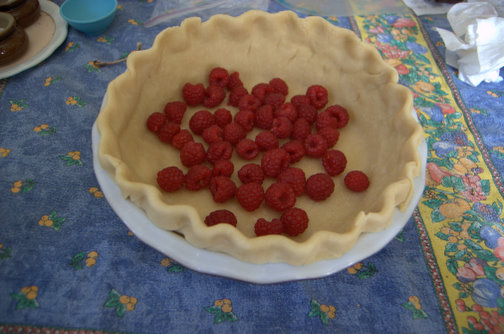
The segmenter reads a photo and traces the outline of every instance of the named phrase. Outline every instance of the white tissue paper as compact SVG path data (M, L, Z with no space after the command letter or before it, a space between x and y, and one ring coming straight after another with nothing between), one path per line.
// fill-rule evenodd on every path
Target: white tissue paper
M446 64L459 69L459 79L473 86L478 86L482 81L495 83L504 80L499 74L500 68L504 66L504 18L498 16L498 12L490 2L471 2L454 4L447 14L447 18L454 32L435 27L446 45Z

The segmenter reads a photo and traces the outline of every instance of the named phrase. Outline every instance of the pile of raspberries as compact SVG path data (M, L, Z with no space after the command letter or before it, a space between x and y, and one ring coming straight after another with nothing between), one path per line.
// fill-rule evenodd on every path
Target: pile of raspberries
M245 88L237 72L229 73L225 68L217 67L209 71L209 85L185 83L182 89L183 101L168 102L163 111L151 113L146 122L147 128L158 136L161 141L170 144L180 151L180 163L188 169L185 173L176 166L166 167L157 173L157 183L163 191L174 192L184 187L192 192L208 188L215 202L222 203L235 198L244 209L251 212L264 204L280 213L280 217L268 221L261 217L255 224L255 235L280 234L296 236L304 232L308 226L309 218L303 209L295 207L297 197L305 194L315 201L322 201L332 195L335 186L332 177L343 173L347 163L344 153L333 148L339 139L339 129L344 128L350 119L347 110L339 105L326 106L328 102L328 92L322 85L309 86L304 95L295 95L287 102L289 88L281 78L274 78L268 82L255 85L250 92ZM347 173L344 178L347 189L358 192L366 190L369 185L368 177L361 171L354 170ZM237 222L235 215L227 209L212 211L204 220L209 227L219 223L227 223L236 226ZM326 173L313 174L307 178L303 170L293 165L306 156L321 161ZM238 185L230 178L235 170L231 159L234 152L242 159L249 161L262 154L260 164L251 162L242 166L236 173L242 184ZM181 129L180 125L188 106L205 108L193 114L189 121L189 129ZM265 178L277 179L266 190L262 185ZM246 136L255 127L261 130L253 139ZM227 96L227 106L239 109L234 115L227 107L221 107ZM195 140L196 136L202 139L206 145Z

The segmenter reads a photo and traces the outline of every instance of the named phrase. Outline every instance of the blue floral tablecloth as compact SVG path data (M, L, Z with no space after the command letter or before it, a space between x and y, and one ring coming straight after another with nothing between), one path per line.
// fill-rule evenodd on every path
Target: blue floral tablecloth
M386 61L398 70L401 83L411 88L415 99L415 110L424 129L428 146L427 183L422 199L403 231L378 253L342 271L324 278L265 285L254 284L198 273L183 266L141 242L127 229L108 204L94 174L91 144L91 128L97 116L108 83L125 70L125 63L100 67L94 65L93 60L110 61L123 58L140 43L147 49L166 24L148 28L143 25L151 16L156 1L144 0L119 0L117 15L111 27L102 35L89 37L70 28L65 42L41 64L0 82L0 333L57 332L93 333L116 332L160 333L209 332L264 333L274 332L407 333L502 333L504 329L504 227L502 223L504 155L503 109L504 101L504 84L482 84L475 89L459 81L455 70L444 63L444 46L433 27L449 28L445 17L407 14L388 14L348 17L325 17L332 23L352 30L363 40L376 46ZM303 8L289 7L285 1L270 2L269 12L290 9L304 16Z

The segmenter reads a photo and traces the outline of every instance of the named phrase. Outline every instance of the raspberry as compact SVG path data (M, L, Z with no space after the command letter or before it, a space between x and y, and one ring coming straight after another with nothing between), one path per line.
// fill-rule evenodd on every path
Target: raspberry
M270 130L276 137L280 139L284 139L290 137L291 134L293 129L293 125L291 121L286 117L281 116L281 117L274 118L273 121L272 126Z
M308 88L306 94L310 101L310 104L316 108L317 109L321 109L327 104L328 100L328 93L325 87L324 87L320 85L313 85L309 87Z
M326 127L319 130L318 129L318 134L325 138L327 142L327 148L331 148L337 143L340 134L338 130L333 128Z
M269 222L263 218L259 218L256 222L254 226L254 228L256 236L261 236L273 234L282 234L283 232L283 227L282 223L280 219L275 218L270 222Z
M211 69L209 76L209 84L211 85L215 85L224 88L228 86L229 80L229 75L227 70L223 68L219 67L218 67Z
M279 78L274 78L269 81L269 85L272 87L273 91L274 92L279 93L285 96L289 95L288 94L288 87L284 80L283 80Z
M149 130L156 133L167 120L167 118L165 114L158 112L153 112L148 118L146 122L146 125Z
M264 99L263 103L266 104L272 105L273 109L277 109L281 107L285 102L285 96L280 93L276 93L272 92L274 93L267 94Z
M173 122L169 121L168 121L160 127L157 133L159 139L163 142L170 143L172 139L180 130L180 129L179 125Z
M222 129L217 125L215 124L210 126L203 131L202 136L203 140L208 144L211 144L217 142L222 141Z
M296 108L300 105L305 104L310 104L310 99L305 95L296 95L291 98L291 102Z
M221 209L212 212L206 217L204 221L207 226L212 226L221 223L226 223L235 226L237 225L237 220L235 216L231 211L225 209Z
M241 206L247 211L253 211L259 208L262 203L264 199L264 191L262 186L258 183L253 182L251 183L242 184L236 191L236 197Z
M302 118L306 119L309 123L310 125L314 123L316 121L317 115L317 110L311 105L305 104L301 104L295 107L298 113L298 118Z
M285 103L275 110L274 115L275 117L279 117L282 116L287 117L290 121L294 123L297 119L298 117L298 113L296 109L292 103L288 102L286 103Z
M197 143L192 141L185 144L180 151L180 160L183 165L187 167L191 167L195 165L200 164L205 161L206 157L206 153L204 148L201 143Z
M351 171L345 176L344 181L347 188L352 191L359 192L365 191L369 186L370 182L367 176L364 172L356 170L352 171Z
M324 200L330 196L334 190L335 185L332 179L328 174L322 173L311 175L307 180L305 189L307 194L312 200L316 201L320 201Z
M250 111L254 112L260 107L261 103L261 102L258 98L251 94L247 94L247 95L242 96L239 101L238 106L239 110L250 110Z
M281 148L285 150L289 155L291 165L299 161L303 158L305 154L305 150L304 146L302 142L298 140L293 140L284 144Z
M241 110L236 113L234 118L234 122L242 126L243 129L247 132L251 131L254 127L254 120L255 116L253 112L249 110Z
M203 103L203 102L205 95L205 89L203 84L199 83L194 85L189 83L186 83L183 87L182 92L183 98L187 105L190 106L197 106Z
M291 186L285 183L272 183L265 193L265 202L268 206L277 211L281 212L293 207L296 201L296 196Z
M232 122L232 117L231 112L227 109L223 108L219 108L214 112L215 122L219 127L223 128L228 124Z
M191 117L189 122L189 126L192 132L197 135L201 135L205 129L209 127L214 124L215 124L215 117L210 111L206 110L201 110L199 111L198 111Z
M269 130L272 126L274 117L274 113L273 108L271 105L262 105L256 110L255 115L255 119L254 123L257 128Z
M172 166L174 167L168 167L163 169L157 173L157 182L161 189L167 192L173 192L183 187L185 181L185 177L182 171L178 167Z
M240 168L238 172L238 176L241 182L244 184L255 182L255 183L262 184L264 179L264 173L262 169L258 164L253 163L249 163L244 165Z
M284 170L289 167L290 159L289 154L285 150L281 149L273 149L266 151L263 155L261 159L261 167L265 175L269 177L276 177Z
M212 175L215 176L224 176L231 177L234 171L234 167L233 163L229 160L218 160L213 164L213 168Z
M322 159L322 163L325 170L329 175L334 176L341 174L345 170L347 162L346 158L343 152L336 150L327 150Z
M293 124L293 129L291 135L292 139L304 141L305 138L310 134L311 134L311 126L310 124L306 119L302 118L298 118Z
M236 186L234 182L228 177L224 176L215 176L210 180L209 188L215 202L219 203L223 203L234 197L236 190Z
M174 147L180 150L186 143L194 141L192 135L190 131L186 129L182 129L177 134L173 136L171 143Z
M259 83L252 88L251 94L258 98L261 103L263 102L266 95L273 92L273 88L271 85L264 83Z
M255 141L258 146L260 150L268 150L272 149L277 148L279 147L279 143L278 138L270 131L266 130L261 132L256 136Z
M219 141L221 142L217 142L210 144L207 150L207 159L210 163L214 164L216 161L221 160L227 160L231 159L233 152L233 148L229 142L225 141Z
M330 114L327 110L318 114L316 121L316 129L319 130L324 127L335 128L335 130L338 126L338 120Z
M290 185L294 192L296 196L300 196L304 193L305 189L306 179L304 171L302 169L295 167L289 167L278 176L277 181L280 183L285 183Z
M307 213L303 210L299 208L290 208L282 214L280 219L282 223L283 227L284 233L290 236L296 236L304 232L308 226L309 220Z
M184 102L176 101L174 102L169 102L165 105L164 110L164 112L170 121L174 122L178 124L181 124L182 120L187 108L187 106Z
M222 87L214 85L209 85L205 91L205 96L203 100L203 106L207 108L212 108L216 107L222 103L226 96L226 92L225 91Z
M305 139L304 144L306 155L307 155L314 158L319 158L323 156L327 149L327 142L325 138L319 134L309 134Z
M224 140L229 142L231 145L235 146L241 139L245 138L246 134L245 130L242 127L242 126L236 123L230 123L225 126L223 130L223 138Z
M229 75L228 86L227 86L230 91L237 87L243 86L243 83L239 77L239 72L234 72Z
M345 127L349 120L349 115L347 110L343 107L339 105L334 105L327 108L326 111L329 113L336 119L337 123L336 128L341 128Z
M246 160L251 160L255 158L259 153L259 149L257 144L253 140L248 138L244 138L237 144L236 149L237 154L242 158Z
M246 88L242 86L233 87L229 95L228 104L234 107L238 107L239 105L240 99L244 96L248 95L248 92Z
M203 165L199 164L194 166L189 169L186 175L186 187L188 190L195 191L202 189L208 186L212 177L212 171L207 167Z

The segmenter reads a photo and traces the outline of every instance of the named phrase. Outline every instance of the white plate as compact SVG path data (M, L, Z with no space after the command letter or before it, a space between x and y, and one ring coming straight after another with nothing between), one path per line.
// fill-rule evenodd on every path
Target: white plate
M197 248L189 244L178 234L158 228L147 217L144 212L130 201L123 198L118 187L101 166L97 157L98 145L100 136L95 123L92 129L92 141L94 170L102 191L113 209L133 233L142 241L184 266L199 272L236 279L248 282L264 284L323 277L330 275L346 268L376 253L391 241L402 229L408 221L423 193L425 182L425 173L427 153L427 146L424 140L419 148L422 164L421 175L414 180L414 193L410 204L404 212L395 209L392 227L380 232L362 234L353 248L341 257L333 260L325 260L302 266L294 266L283 263L253 264L241 261L228 255Z
M61 44L65 39L67 35L67 22L59 15L59 6L49 0L39 0L41 15L47 14L54 21L54 31L45 29L45 27L37 27L37 21L25 29L28 39L38 39L40 41L41 34L52 34L52 36L41 36L44 37L49 37L46 45L37 45L36 49L33 53L29 46L26 54L19 59L12 63L0 66L0 79L6 78L15 75L40 63L52 54Z

